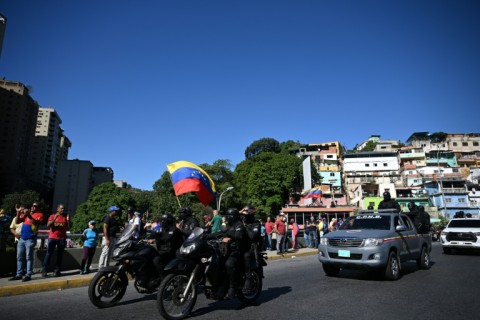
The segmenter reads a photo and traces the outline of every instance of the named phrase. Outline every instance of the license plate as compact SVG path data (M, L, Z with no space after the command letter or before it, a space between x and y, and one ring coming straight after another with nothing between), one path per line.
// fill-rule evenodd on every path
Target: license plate
M348 250L339 250L338 252L338 256L341 257L348 257L349 259L350 255L350 251Z

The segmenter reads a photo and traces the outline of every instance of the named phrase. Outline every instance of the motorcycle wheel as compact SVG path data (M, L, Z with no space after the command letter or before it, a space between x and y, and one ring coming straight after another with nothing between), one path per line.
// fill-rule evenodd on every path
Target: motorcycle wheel
M128 280L124 275L123 277L111 271L105 272L98 272L92 279L89 285L88 292L89 298L92 303L99 308L104 308L111 307L115 305L121 300L125 293L128 284Z
M252 289L251 291L246 293L241 290L237 293L239 300L243 303L247 305L251 305L255 303L256 299L257 300L261 293L263 285L263 281L262 278L259 273L257 269L256 271L251 272L250 277L251 277L252 285Z
M197 296L196 288L193 284L185 298L182 297L190 276L183 274L168 274L163 280L158 290L157 301L157 306L160 313L165 319L174 320L178 320L186 318L192 310L196 302Z

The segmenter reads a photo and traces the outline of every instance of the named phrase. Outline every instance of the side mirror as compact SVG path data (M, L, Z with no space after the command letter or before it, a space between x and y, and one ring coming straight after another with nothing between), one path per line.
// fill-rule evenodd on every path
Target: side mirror
M407 229L405 225L400 225L396 226L396 231L406 231Z

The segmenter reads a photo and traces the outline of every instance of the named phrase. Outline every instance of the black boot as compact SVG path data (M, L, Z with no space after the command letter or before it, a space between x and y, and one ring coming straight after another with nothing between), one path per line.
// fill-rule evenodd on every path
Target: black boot
M248 274L248 276L246 276L246 278L242 292L243 291L245 293L250 293L252 290L252 283L251 278Z
M230 287L228 290L227 297L229 299L234 299L235 297L235 289L234 287Z

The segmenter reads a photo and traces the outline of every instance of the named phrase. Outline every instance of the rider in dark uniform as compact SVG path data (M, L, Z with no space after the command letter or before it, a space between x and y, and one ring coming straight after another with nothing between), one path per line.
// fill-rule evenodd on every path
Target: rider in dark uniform
M206 234L206 239L212 239L220 237L218 236L223 236L222 241L228 245L228 251L225 262L225 268L229 281L228 298L233 299L235 296L235 289L237 286L237 274L239 270L240 263L244 263L243 255L248 248L248 240L245 227L238 209L232 208L227 210L225 217L228 225L226 230L211 234Z
M199 227L199 222L196 218L192 210L188 207L184 207L180 209L180 212L179 217L180 221L177 225L181 232L184 236L186 238L189 236L195 227Z
M379 211L381 209L396 209L399 211L401 211L400 205L394 200L391 197L390 193L387 191L386 190L383 194L384 199L379 203L378 207Z
M413 201L410 201L408 205L409 213L408 211L407 215L413 223L415 219L418 214L418 208Z
M247 204L240 212L243 216L243 218L248 238L250 243L249 247L244 254L244 267L245 271L246 279L244 286L243 291L247 293L247 292L251 291L251 278L250 276L252 263L258 263L257 259L252 259L258 256L258 249L262 247L261 239L261 225L259 221L255 220L255 216L256 210L251 206Z
M176 252L180 247L184 241L184 236L180 231L175 225L175 219L172 214L166 213L161 216L160 220L161 226L161 230L153 234L156 244L157 249L160 255L154 258L153 262L158 272L161 274L165 265L172 259L175 257ZM154 242L149 240L149 243Z

